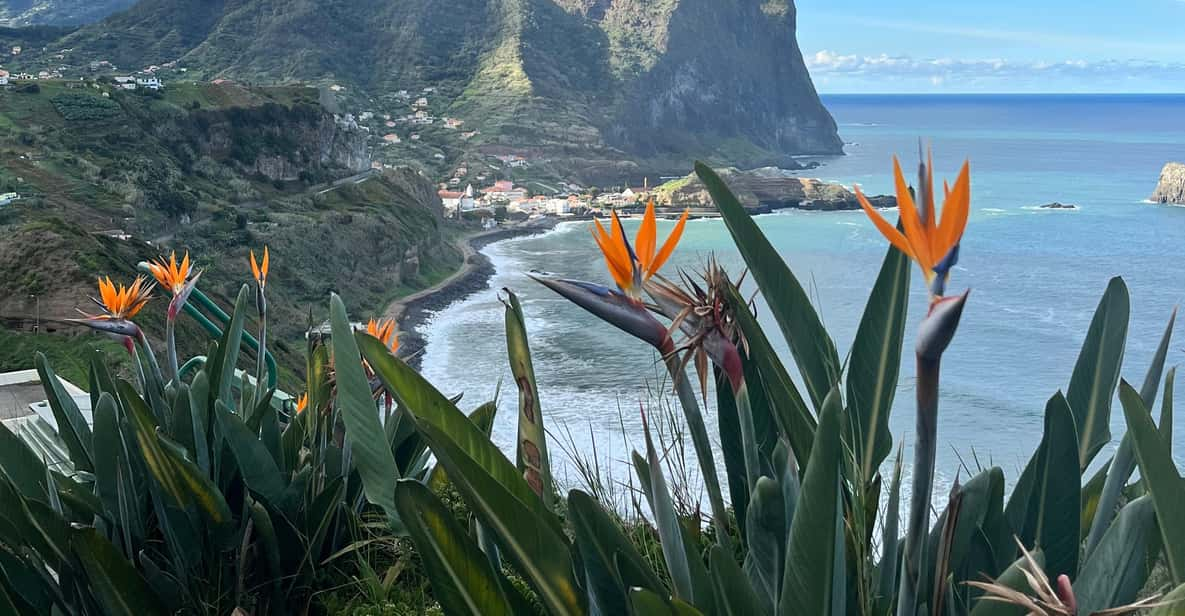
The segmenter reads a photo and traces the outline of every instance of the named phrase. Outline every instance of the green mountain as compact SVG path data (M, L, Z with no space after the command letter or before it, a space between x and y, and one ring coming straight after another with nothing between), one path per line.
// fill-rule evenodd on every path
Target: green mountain
M433 98L445 101L441 110L481 132L466 147L487 154L514 153L541 160L565 160L585 174L619 177L640 171L686 170L691 157L713 157L737 165L785 163L790 155L842 151L834 121L819 102L795 41L796 15L791 0L331 0L143 0L131 9L67 36L59 45L91 59L105 59L123 68L175 62L192 76L270 82L295 80L340 85L382 102L398 91L436 87Z
M33 25L71 26L96 22L114 13L127 9L134 4L136 0L6 0L0 4L0 26L14 27Z

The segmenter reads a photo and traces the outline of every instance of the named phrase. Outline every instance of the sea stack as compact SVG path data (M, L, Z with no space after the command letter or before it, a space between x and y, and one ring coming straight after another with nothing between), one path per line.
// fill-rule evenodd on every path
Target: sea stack
M1185 163L1175 162L1169 162L1163 168L1156 188L1150 199L1157 203L1185 204Z

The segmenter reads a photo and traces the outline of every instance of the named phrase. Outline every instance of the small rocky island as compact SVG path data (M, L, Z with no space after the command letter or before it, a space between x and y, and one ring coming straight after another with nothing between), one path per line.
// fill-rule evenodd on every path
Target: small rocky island
M1149 200L1158 203L1185 204L1185 163L1175 162L1169 162L1162 169L1157 186Z
M859 210L860 206L854 193L842 185L811 178L799 178L791 171L772 166L746 171L732 168L717 170L744 207L754 213L762 213L782 209L797 209L817 211ZM705 185L693 174L658 187L654 193L657 205L671 207L690 207L694 209L714 209L714 203ZM869 196L870 202L877 208L897 207L895 196Z
M1077 205L1071 204L1064 204L1060 202L1056 202L1048 203L1043 205L1037 206L1041 209L1062 210L1075 210L1079 209Z

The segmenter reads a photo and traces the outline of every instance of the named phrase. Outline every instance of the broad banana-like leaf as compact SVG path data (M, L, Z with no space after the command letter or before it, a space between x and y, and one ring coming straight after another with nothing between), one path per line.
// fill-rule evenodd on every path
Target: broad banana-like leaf
M1078 450L1078 440L1074 419L1066 399L1057 394L1046 408L1045 428L1047 448L1044 464L1035 487L1038 506L1035 517L1034 537L1046 556L1046 571L1053 579L1062 574L1073 577L1077 572L1081 532L1079 528L1081 503L1080 469L1074 466L1072 453Z
M631 604L634 616L702 616L702 612L683 601L675 598L665 599L659 594L644 588L635 588L630 591Z
M635 465L657 527L663 554L672 583L674 596L688 601L693 600L694 592L689 561L682 531L657 453L652 440L645 414L642 417L646 450L646 465Z
M394 500L394 488L398 473L392 453L379 420L377 407L371 393L371 387L362 367L359 349L344 304L339 296L332 294L330 301L330 316L337 385L337 401L346 430L345 435L368 500L382 509L393 527L400 527Z
M210 384L209 393L215 397L209 401L211 409L215 400L221 400L229 408L234 409L235 405L232 391L236 366L238 359L243 333L244 320L250 294L249 285L243 284L237 296L231 319L223 333L222 338L208 364L206 369L213 379Z
M737 247L749 268L785 338L798 365L809 395L816 409L820 409L832 386L839 382L841 367L835 345L814 308L804 288L754 221L721 178L707 165L697 161L695 171L713 198Z
M762 603L732 554L722 546L716 545L710 549L709 558L710 569L717 599L716 613L722 616L758 616L772 614Z
M30 448L5 425L0 422L0 470L24 496L45 501L48 497L46 482L45 466L37 457Z
M719 431L720 449L725 465L725 474L731 502L742 540L746 542L746 513L750 498L750 490L747 484L743 437L735 398L732 389L728 384L727 378L719 368L714 368L717 411L717 422ZM759 377L753 382L757 387L764 389ZM746 362L751 366L753 362Z
M1111 438L1109 425L1112 400L1116 386L1119 380L1125 346L1130 310L1128 290L1122 278L1114 277L1110 282L1096 310L1072 374L1066 393L1066 399L1072 411L1079 436L1079 452L1080 468L1085 469L1097 453ZM1047 557L1052 563L1057 559L1047 552Z
M1085 552L1088 556L1102 538L1103 534L1109 527L1122 491L1135 468L1136 463L1130 434L1125 433L1110 465L1092 517ZM1140 391L1145 408L1153 408L1175 323L1176 309L1174 309L1153 358ZM1164 402L1171 407L1171 400L1167 397Z
M94 471L92 433L73 398L69 395L52 369L43 353L39 352L35 354L35 365L57 425L59 434L65 444L72 463L76 469L90 472Z
M773 613L777 607L786 564L786 550L789 528L782 489L778 481L769 477L761 477L752 491L748 510L747 535L748 552L744 561L744 570L750 584L756 593L765 613Z
M240 417L229 410L219 400L216 404L216 416L224 437L238 465L241 476L248 489L273 506L280 506L285 488L285 482L274 460L263 443L245 424Z
M215 407L209 397L209 379L207 371L203 369L196 374L189 387L190 413L194 444L194 460L199 469L206 473L210 473L209 428L211 421L211 410Z
M844 549L842 540L843 514L840 487L843 458L841 437L844 415L837 383L824 403L801 487L801 494L790 526L785 568L778 613L835 616L842 615L845 579L843 567Z
M1167 445L1153 423L1150 413L1144 406L1139 394L1125 382L1120 383L1120 401L1124 411L1129 433L1132 434L1135 453L1144 483L1152 499L1169 570L1174 584L1185 584L1185 526L1177 522L1185 508L1185 483L1178 472Z
M224 497L208 476L189 461L162 443L151 414L145 403L129 383L117 380L123 407L139 448L140 455L149 472L176 506L183 509L191 505L198 507L216 526L231 522L231 514Z
M1150 539L1157 533L1154 506L1150 497L1144 496L1129 503L1121 511L1096 548L1085 561L1073 585L1080 612L1086 614L1134 602L1147 579L1146 556Z
M511 371L519 394L519 408L517 454L517 466L544 501L550 505L555 497L552 481L544 423L535 372L533 367L523 311L517 296L507 289L505 303L505 334Z
M568 511L575 542L584 565L586 584L596 605L602 614L626 614L629 608L628 589L632 586L640 586L656 592L665 592L665 587L638 551L600 504L587 494L578 490L571 490L568 499ZM628 586L622 578L617 565L619 559L631 562L630 570L641 575L641 580L631 580Z
M488 448L474 456L454 440L455 436L442 430L428 421L422 421L419 428L451 481L482 524L496 534L501 551L530 583L547 609L556 614L582 614L586 609L587 596L574 577L572 551L564 532L555 530L558 523L553 513L536 511L519 500L515 492L525 489L537 503L542 503L522 478L515 476L517 482L512 490L487 470L491 456L498 455L501 461L496 468L514 470L513 465L487 440Z
M490 440L487 434L417 372L405 363L391 355L388 349L372 337L359 334L358 343L363 355L385 387L414 418L423 433L423 426L430 425L448 436L451 443L476 463L527 509L534 513L557 533L563 533L563 527L555 516L524 480L513 464L508 463L506 457Z
M899 374L908 302L911 261L897 248L890 246L868 301L852 345L847 378L848 421L845 425L846 442L855 451L863 482L869 483L892 448L892 436L889 430L889 419Z
M514 615L513 611L502 589L501 573L495 571L478 546L439 499L420 483L410 480L398 482L395 498L399 513L421 556L436 597L447 615L454 616L468 614L475 616Z
M1060 574L1075 575L1080 543L1081 505L1080 469L1077 464L1079 448L1072 412L1060 391L1047 402L1043 438L1018 481L1008 502L1006 514L1010 524L1023 544L1039 546L1045 554L1048 572L1055 578Z
M125 559L113 545L91 528L72 530L71 544L85 573L89 589L108 616L143 616L167 613L159 599L132 564Z
M899 448L894 467L893 475L890 486L885 518L882 530L881 553L881 560L877 568L876 596L880 613L889 613L893 603L894 594L898 586L897 574L900 556L899 546L900 502L900 488L901 484L903 448Z

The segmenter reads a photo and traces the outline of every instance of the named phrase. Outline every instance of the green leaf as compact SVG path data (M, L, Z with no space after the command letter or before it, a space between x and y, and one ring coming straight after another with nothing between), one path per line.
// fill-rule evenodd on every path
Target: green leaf
M36 369L47 396L49 405L54 416L58 431L68 451L71 461L76 469L90 472L94 470L92 435L90 428L74 400L68 393L50 366L44 354L38 351L35 356Z
M788 344L799 368L809 395L816 408L820 408L829 392L840 379L840 363L835 346L802 285L724 182L709 166L696 162L695 171L712 196L737 247L749 268Z
M724 373L718 368L714 368L715 388L717 406L716 411L720 443L720 452L724 462L728 489L738 528L742 537L746 537L746 513L750 497L746 476L746 467L743 448L743 439L735 397ZM752 382L755 387L762 387L759 377ZM751 366L753 362L745 362Z
M423 560L426 571L433 586L433 596L437 598L446 614L453 615L471 614L477 616L504 614L511 615L513 611L502 590L499 573L494 571L482 551L439 499L420 483L409 480L399 481L396 490L396 503L400 514Z
M332 294L330 302L330 316L335 367L337 378L337 398L355 466L359 472L367 499L382 509L393 526L399 525L394 499L394 488L398 473L392 453L379 420L377 409L367 377L364 373L353 329L347 316L344 304L339 296Z
M631 605L636 616L702 616L702 612L678 599L665 599L659 594L644 588L633 588L630 592Z
M892 447L892 436L889 429L889 420L899 373L908 303L910 275L910 259L899 250L890 246L870 296L852 346L847 379L848 422L844 429L848 444L855 450L863 481L870 482Z
M1059 393L1052 398L1046 408L1044 446L1046 454L1035 485L1036 502L1033 537L1045 553L1047 573L1054 579L1062 573L1072 577L1076 574L1079 553L1081 497L1080 470L1077 464L1078 441L1073 416L1065 398Z
M1169 568L1173 582L1177 584L1185 584L1185 525L1172 522L1180 519L1181 512L1185 511L1185 486L1172 458L1168 446L1153 424L1151 416L1136 391L1124 381L1120 383L1120 399L1126 418L1128 431L1133 437L1133 443L1142 478L1152 499Z
M151 412L132 386L125 381L118 381L117 385L144 464L163 490L178 507L183 509L193 504L204 512L215 525L222 525L231 522L231 513L223 495L208 477L192 463L162 444L156 430Z
M569 519L571 523L575 543L584 566L587 586L602 614L623 614L628 612L628 586L642 586L655 592L665 590L664 585L653 572L642 556L600 504L587 494L578 490L571 490L568 499ZM630 562L629 569L642 576L641 581L633 580L627 585L619 573L617 564L621 559Z
M46 485L45 465L40 461L27 444L14 434L6 424L0 423L0 470L12 483L15 488L26 497L46 501L48 497Z
M1100 490L1098 501L1094 509L1085 553L1089 555L1100 540L1110 524L1121 494L1135 468L1136 463L1130 434L1125 433L1106 473L1104 483ZM1141 398L1146 408L1152 409L1163 371L1176 317L1176 309L1174 309L1150 365L1141 389ZM1165 404L1171 416L1171 373L1166 386ZM1171 434L1171 419L1168 425ZM1162 418L1162 432L1165 426Z
M1123 280L1117 276L1111 280L1097 308L1073 371L1066 395L1079 435L1079 450L1080 468L1085 469L1097 453L1111 438L1109 427L1112 399L1120 374L1128 326L1130 308L1128 290ZM1050 561L1057 560L1047 554Z
M1171 455L1173 438L1173 403L1174 385L1176 370L1175 366L1168 371L1164 386L1164 394L1162 398L1162 408L1158 429L1165 441Z
M791 523L779 612L785 614L835 615L842 607L842 601L837 601L837 590L846 583L840 564L844 558L842 542L837 542L836 533L842 529L843 513L840 489L843 449L840 435L842 430L844 413L837 384L824 403L802 484L800 497Z
M744 570L752 587L756 592L767 613L773 613L778 603L779 590L783 580L786 561L786 545L789 529L789 523L782 488L777 480L763 476L757 482L752 492L748 509L747 534L748 551L744 561Z
M424 424L434 426L438 431L448 435L451 442L479 465L506 490L531 511L541 515L556 532L563 532L562 526L536 493L531 489L514 466L490 440L488 435L418 373L402 361L392 356L387 348L371 336L358 335L358 344L365 358L386 388L415 419L422 432Z
M536 378L533 366L522 308L517 296L507 289L507 297L503 302L505 306L505 333L508 356L513 377L519 393L519 408L517 454L517 466L534 490L550 505L554 498L546 435Z
M646 467L636 467L641 482L657 527L665 563L672 582L674 597L691 600L695 597L691 573L682 531L657 453L652 440L645 414L642 417L646 451Z
M158 598L132 564L125 559L112 544L98 534L96 530L87 528L73 531L71 543L89 583L89 589L108 616L142 616L167 613Z
M537 592L542 603L552 612L558 614L577 614L585 612L586 595L576 581L572 567L572 556L566 536L558 529L558 521L554 513L536 511L521 501L514 493L522 489L531 490L520 476L514 488L509 488L487 470L486 460L471 455L454 440L454 436L425 421L419 425L439 463L447 470L449 478L482 524L497 535L499 547ZM503 455L501 467L514 467ZM492 444L486 441L497 455L501 455ZM531 492L531 496L536 503L542 502Z
M210 410L214 407L209 398L209 383L207 372L204 368L197 373L190 385L189 393L192 429L194 444L194 460L199 469L206 473L210 473L209 431L210 419Z
M1034 591L1029 584L1023 570L1026 561L1023 556L1008 567L995 581L998 585L1032 596ZM1026 616L1029 611L1022 607L997 601L980 599L976 602L970 612L970 616ZM1035 550L1030 552L1033 559L1039 566L1044 566L1044 553L1040 550Z
M729 286L727 301L735 316L738 329L748 343L749 350L748 354L741 353L743 362L757 365L758 382L751 382L752 371L746 366L746 380L751 388L762 387L771 408L780 433L790 444L796 459L808 461L816 423L815 419L756 319L749 310L748 306L735 287Z
M1147 580L1148 572L1145 562L1150 539L1156 532L1156 521L1153 503L1150 497L1145 496L1131 502L1123 508L1098 545L1084 564L1073 585L1078 602L1080 613L1087 614L1133 602Z
M730 552L720 545L713 545L709 553L709 561L712 580L718 601L716 613L722 616L758 616L769 613L762 605L753 588Z
M900 499L900 489L903 464L902 459L904 449L899 449L894 466L882 532L881 552L882 557L877 569L877 596L882 603L878 603L887 614L898 585L897 573L900 557L899 549Z
M250 294L249 285L243 284L234 303L234 309L230 320L217 347L216 355L211 358L212 363L207 368L215 379L210 385L209 392L217 397L209 401L212 409L214 400L220 400L230 408L235 408L232 392L236 367L241 345L245 315Z
M237 415L218 402L216 406L216 414L219 425L238 466L244 482L250 490L272 506L280 506L285 487L285 483L278 467L262 441L255 435Z

